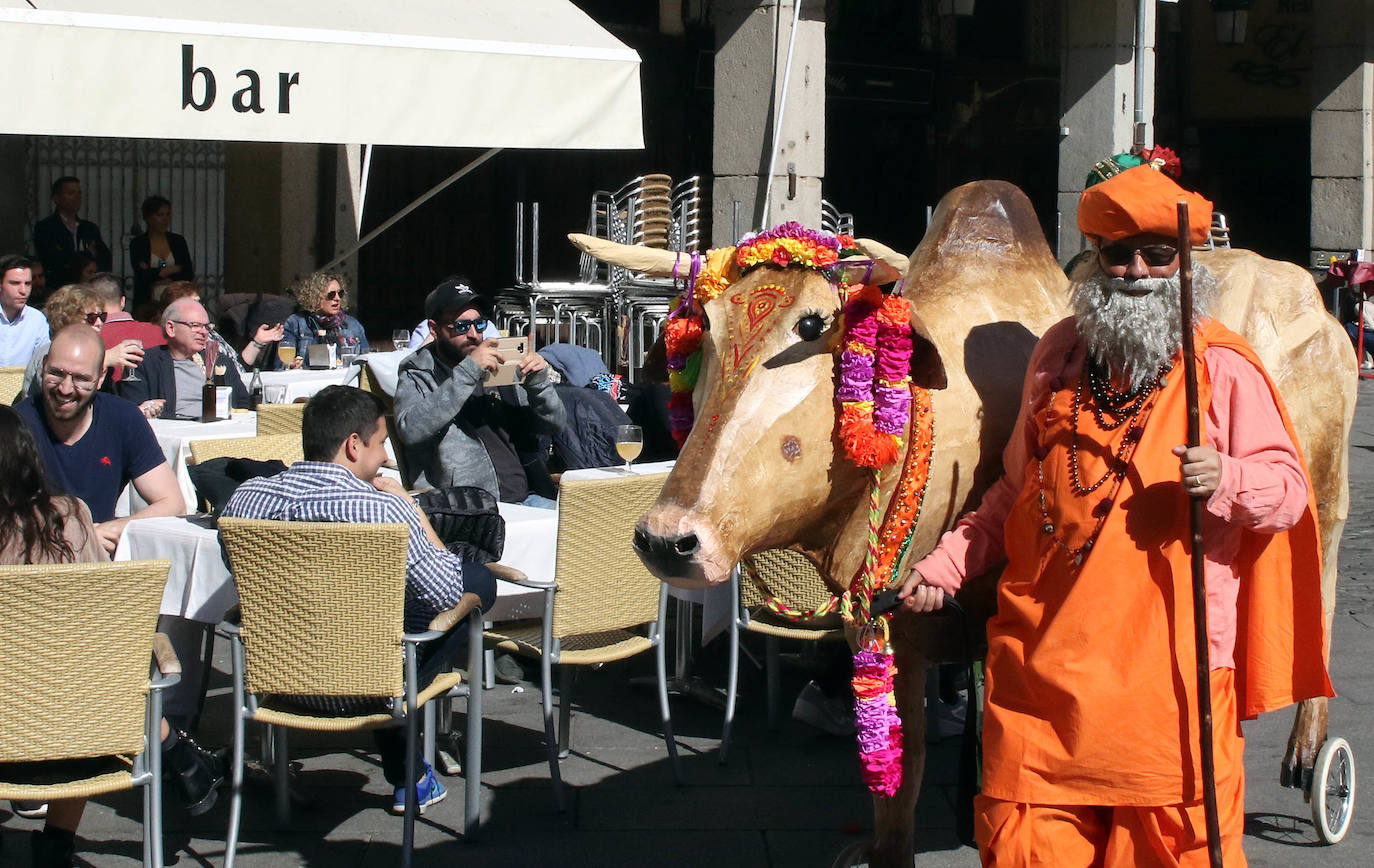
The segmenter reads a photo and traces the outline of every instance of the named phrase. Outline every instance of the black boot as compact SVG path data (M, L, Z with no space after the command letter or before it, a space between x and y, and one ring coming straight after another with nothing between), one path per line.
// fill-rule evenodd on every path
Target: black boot
M46 827L32 832L31 845L31 863L34 868L69 868L73 865L75 836L73 832L55 827Z
M223 756L200 747L188 734L175 729L163 743L164 777L174 776L190 816L198 816L212 809L217 799L218 786L225 780Z

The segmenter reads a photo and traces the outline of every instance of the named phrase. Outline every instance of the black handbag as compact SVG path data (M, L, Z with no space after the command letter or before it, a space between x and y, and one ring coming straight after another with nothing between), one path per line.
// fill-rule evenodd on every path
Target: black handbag
M416 496L416 502L448 549L466 562L487 563L498 560L503 553L505 533L505 521L499 513L496 497L481 488L468 486L453 486L426 491Z

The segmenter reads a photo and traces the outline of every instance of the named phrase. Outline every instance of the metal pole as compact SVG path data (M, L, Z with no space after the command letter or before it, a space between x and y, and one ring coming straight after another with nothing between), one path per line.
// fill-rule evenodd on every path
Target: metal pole
M494 148L487 151L436 185L406 206L358 241L354 246L319 268L322 271L329 271L352 256L364 246L426 202L500 152L502 148Z

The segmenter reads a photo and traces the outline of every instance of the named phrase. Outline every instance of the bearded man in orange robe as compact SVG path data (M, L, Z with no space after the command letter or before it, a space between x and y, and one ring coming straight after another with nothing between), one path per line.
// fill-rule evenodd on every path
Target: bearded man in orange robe
M1217 287L1204 268L1195 269L1195 341L1205 445L1187 448L1175 203L1189 202L1194 245L1205 240L1212 203L1184 190L1147 163L1088 188L1079 202L1079 227L1096 244L1097 266L1071 287L1073 316L1048 329L1030 358L1017 425L1004 453L1004 474L929 556L915 566L900 592L906 609L930 612L965 581L1005 563L987 636L984 788L976 803L976 834L984 866L1171 866L1208 864L1199 753L1188 499L1202 498L1215 763L1224 862L1243 867L1244 775L1241 721L1305 698L1332 694L1324 664L1319 545L1311 486L1289 419L1272 381L1245 340L1206 316Z

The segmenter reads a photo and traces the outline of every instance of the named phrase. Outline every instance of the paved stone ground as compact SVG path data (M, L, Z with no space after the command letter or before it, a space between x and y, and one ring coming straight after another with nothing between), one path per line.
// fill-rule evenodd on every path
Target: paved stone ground
M564 816L555 811L544 764L538 690L528 683L520 693L500 686L485 695L487 715L483 783L484 830L479 842L462 841L462 778L450 779L450 796L417 823L416 865L483 864L510 866L822 866L871 827L871 809L858 778L851 741L823 735L788 720L777 734L765 727L762 675L745 664L742 702L728 766L717 763L720 714L680 698L672 704L688 786L675 788L657 729L653 689L628 685L631 676L653 674L650 659L588 672L577 684L572 756L563 765L570 807ZM309 801L285 830L274 827L270 792L248 790L239 860L243 866L381 866L399 863L401 822L385 811L390 796L366 737L297 736L291 752L302 763L298 782ZM1351 452L1352 509L1342 543L1332 671L1340 697L1331 703L1331 733L1350 740L1359 763L1373 742L1374 660L1374 505L1361 498L1374 482L1374 383L1362 382ZM1281 712L1247 725L1247 853L1253 866L1366 866L1374 864L1374 809L1357 805L1352 831L1342 844L1319 846L1302 793L1278 787L1277 772L1292 714ZM934 746L917 815L921 866L977 866L976 851L959 845L952 831L957 739ZM93 801L82 825L79 863L100 866L136 865L140 857L140 801L133 795ZM222 864L227 800L201 818L189 820L169 790L166 816L169 865ZM207 708L206 743L227 742L227 667L221 658ZM7 839L0 866L28 866L26 831L38 825L11 815L0 802L0 824ZM703 651L698 666L706 679L723 684L723 652L718 641ZM790 702L806 675L789 668L783 693Z

